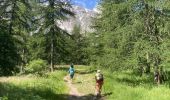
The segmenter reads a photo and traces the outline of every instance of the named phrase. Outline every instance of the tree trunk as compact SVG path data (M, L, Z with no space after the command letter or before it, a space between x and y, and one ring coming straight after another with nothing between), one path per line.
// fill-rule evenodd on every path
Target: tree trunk
M160 84L162 80L160 75L161 75L160 69L159 66L161 60L158 55L156 56L155 57L155 79L157 80L155 80L158 85Z
M161 81L160 74L161 73L157 70L155 70L154 75L154 81L155 81L157 85L159 85Z
M54 11L51 18L53 20L51 20L53 24L53 27L51 29L51 67L50 68L52 73L54 69L54 36L55 32L54 29L55 24ZM50 0L49 3L50 3L50 7L54 10L55 8L54 7L54 3L55 1L54 0Z
M146 73L150 73L150 66L149 57L149 53L147 51L146 58L147 62L146 63Z
M53 57L54 59L54 44L53 37L54 39L53 35L54 37L53 33L54 34L52 31L51 36L51 65L50 69L51 67L51 72L53 72L54 66Z
M143 73L143 66L140 66L140 77L142 77Z
M24 72L23 69L25 65L25 49L23 47L21 59L22 61L20 68L20 73L23 73Z
M13 8L11 13L11 17L9 27L9 34L12 34L13 21L15 17L14 18L14 13L16 5L16 1L13 2L13 7L11 8Z

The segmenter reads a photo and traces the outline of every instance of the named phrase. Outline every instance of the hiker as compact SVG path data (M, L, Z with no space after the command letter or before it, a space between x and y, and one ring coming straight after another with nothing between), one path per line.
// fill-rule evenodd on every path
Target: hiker
M103 74L102 74L100 70L97 70L97 72L95 76L96 84L96 88L95 86L96 90L96 94L97 96L101 96L101 89L104 82Z
M71 82L74 76L74 72L75 73L73 62L70 66L69 71Z
M154 80L158 85L160 82L160 76L159 71L156 70L154 73Z

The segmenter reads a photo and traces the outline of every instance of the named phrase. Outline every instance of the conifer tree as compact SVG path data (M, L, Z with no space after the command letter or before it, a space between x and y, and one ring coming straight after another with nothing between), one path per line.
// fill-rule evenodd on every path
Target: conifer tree
M18 56L12 57L12 55L9 55L9 58L14 61L15 60L16 63L12 65L11 64L11 68L13 66L20 65L22 63L22 59L19 59L22 57L20 57L22 53L21 52L25 49L21 46L23 42L24 44L24 39L23 37L26 32L26 28L27 30L29 27L29 17L28 13L30 8L29 2L26 0L2 0L0 3L0 18L1 24L0 26L4 35L5 33L7 37L4 37L5 40L10 38L12 39L8 42L11 43L13 46L10 48L13 49L15 48L16 49L12 51L14 52L15 50L15 53ZM4 57L4 61L6 58L6 61L8 57L7 55L5 59ZM11 58L15 58L14 60ZM17 60L16 58L15 57L17 57ZM5 46L4 48L6 48ZM10 71L9 69L8 71Z
M46 39L50 45L49 46L48 44L46 49L48 53L49 56L50 54L50 61L51 66L50 68L52 72L54 68L54 58L55 60L55 62L57 62L56 60L60 60L58 59L60 55L59 52L62 41L64 41L64 37L66 36L70 36L67 32L59 27L59 21L61 21L66 20L68 16L72 16L75 15L71 12L70 8L71 8L70 2L67 0L45 0L47 1L42 1L40 5L41 6L39 11L41 11L39 15L37 16L40 16L42 20L40 20L41 25L42 25L40 30L44 33L46 34Z

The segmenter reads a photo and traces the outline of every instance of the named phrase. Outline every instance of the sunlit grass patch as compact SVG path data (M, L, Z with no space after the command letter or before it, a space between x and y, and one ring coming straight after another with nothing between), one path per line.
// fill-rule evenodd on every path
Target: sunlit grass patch
M110 100L145 100L169 100L170 97L169 92L170 94L170 90L168 86L164 85L156 86L158 85L154 84L152 77L153 77L152 75L150 76L145 75L141 77L139 76L134 75L131 71L119 72L108 73L107 71L104 72L105 76L105 83L104 85L105 91L103 92L108 93L112 93L111 95L107 96L107 99Z
M47 100L62 99L66 99L66 95L63 94L67 94L68 90L63 80L63 78L66 74L66 72L62 71L57 71L55 72L46 74L44 77L32 76L22 76L10 77L5 79L5 77L1 78L6 81L1 81L0 86L1 90L0 91L0 97L6 97L10 100Z
M76 76L74 81L73 84L76 88L77 86L78 91L79 91L85 95L88 94L94 94L95 90L95 84L94 73L89 73L91 74L80 74Z

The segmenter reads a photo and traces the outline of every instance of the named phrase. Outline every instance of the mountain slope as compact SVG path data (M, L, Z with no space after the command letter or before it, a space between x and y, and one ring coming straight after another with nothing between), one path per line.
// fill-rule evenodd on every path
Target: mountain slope
M95 11L86 9L79 6L75 6L75 4L72 8L72 10L75 14L75 17L69 17L69 19L63 22L60 22L59 25L61 28L69 32L70 34L72 31L74 26L76 25L80 25L81 29L81 33L89 32L93 32L94 30L90 28L91 24L92 24L91 21L92 23L92 18L96 16L95 15L98 13Z

